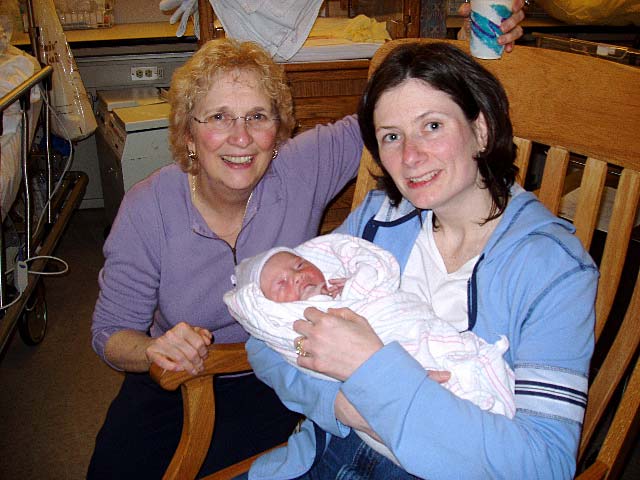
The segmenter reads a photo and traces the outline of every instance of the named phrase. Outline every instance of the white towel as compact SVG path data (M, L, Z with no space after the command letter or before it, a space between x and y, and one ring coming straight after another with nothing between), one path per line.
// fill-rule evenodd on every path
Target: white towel
M33 74L36 69L35 59L23 53L9 44L4 55L0 55L0 97L4 96L25 81ZM3 115L3 134L16 132L21 123L20 102L16 102L6 109ZM30 100L35 101L40 98L38 85L31 90Z
M211 5L220 21L228 37L244 41L252 41L261 45L273 56L283 60L288 60L301 48L309 33L318 15L323 0L210 0Z

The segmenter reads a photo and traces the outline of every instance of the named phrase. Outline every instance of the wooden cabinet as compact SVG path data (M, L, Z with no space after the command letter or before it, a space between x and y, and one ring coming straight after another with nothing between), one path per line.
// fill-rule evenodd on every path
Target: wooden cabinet
M298 131L303 131L312 127L319 123L326 123L356 112L359 99L366 85L369 60L353 60L328 62L285 64L285 69L292 93L296 118L298 122Z
M285 69L292 93L297 124L296 133L312 128L316 125L331 122L356 112L358 103L366 84L369 64L369 60L351 60L330 62L286 64ZM348 214L350 210L354 186L352 182L331 204L325 213L320 232L326 233L334 229L341 224Z

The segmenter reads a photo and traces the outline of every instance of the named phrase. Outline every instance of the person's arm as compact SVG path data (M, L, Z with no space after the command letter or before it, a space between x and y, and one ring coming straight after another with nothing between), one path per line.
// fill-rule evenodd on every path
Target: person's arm
M282 356L271 349L263 342L252 337L251 336L245 345L249 360L257 377L275 390L282 402L291 410L303 414L312 420L326 432L343 437L349 433L350 429L337 421L334 409L334 403L340 387L340 382L329 381L312 377L289 364Z
M211 344L212 334L208 330L191 326L182 322L161 336L153 338L145 333L135 330L122 330L115 332L108 340L104 349L106 362L120 370L132 372L144 372L148 371L152 363L156 363L166 370L175 371L188 371L195 375L204 369L204 360L208 353L206 347Z
M151 338L148 333L158 301L157 294L160 277L160 264L159 223L157 211L150 195L146 195L139 189L124 198L121 209L104 247L105 263L99 275L100 292L94 311L92 327L92 344L94 349L103 360L115 369L134 372L146 372L154 361L167 370L184 370L196 373L203 368L203 359L207 353L206 346L211 343L211 332L181 322L158 338Z
M455 396L429 379L420 365L397 342L387 345L376 352L345 381L340 389L409 473L425 478L573 478L583 412L583 408L548 396L532 396L519 387L520 382L545 380L549 386L551 393L568 388L585 393L589 360L593 350L593 306L598 272L592 269L577 269L558 281L554 286L562 295L541 295L527 303L528 317L516 335L520 337L512 353L516 376L516 399L517 413L513 419L483 411L476 406Z
M298 172L296 182L305 182L314 193L314 205L321 210L343 189L346 184L356 176L358 169L363 147L363 143L356 115L351 115L327 125L319 125L298 135L282 146L291 151L282 158L274 160L274 167ZM284 163L287 158L289 163Z

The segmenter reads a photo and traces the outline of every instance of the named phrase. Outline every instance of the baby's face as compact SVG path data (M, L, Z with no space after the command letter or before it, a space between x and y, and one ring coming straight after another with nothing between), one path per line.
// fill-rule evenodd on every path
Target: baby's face
M265 264L260 275L260 287L266 298L278 302L287 302L307 299L311 297L325 292L326 281L321 271L313 264L300 257L288 252L279 252L271 257Z

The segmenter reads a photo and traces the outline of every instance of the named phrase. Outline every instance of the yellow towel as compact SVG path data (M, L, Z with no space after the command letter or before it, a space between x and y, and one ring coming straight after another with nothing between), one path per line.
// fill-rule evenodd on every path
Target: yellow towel
M386 29L386 23L377 21L364 15L358 15L347 23L346 27L339 32L335 32L336 36L339 36L355 42L381 42L392 39Z

